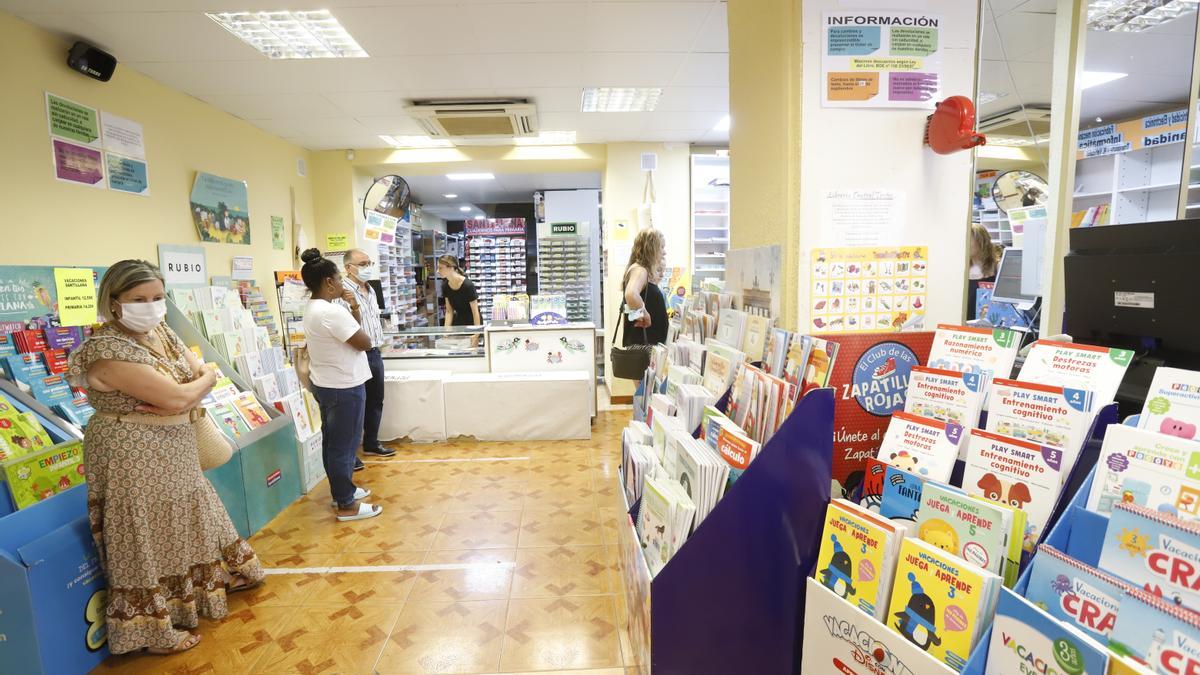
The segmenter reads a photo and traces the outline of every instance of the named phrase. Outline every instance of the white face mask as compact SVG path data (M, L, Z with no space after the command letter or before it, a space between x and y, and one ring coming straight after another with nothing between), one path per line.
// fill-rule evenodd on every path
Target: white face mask
M350 265L353 269L353 276L359 280L365 282L373 280L375 277L375 270L374 266L366 267L361 267L354 265Z
M968 275L970 280L978 280L983 278L983 274L981 266L977 265L972 265L969 269Z
M121 316L119 320L122 325L134 333L148 333L159 325L167 313L166 300L158 300L153 302L143 303L120 303L121 309Z

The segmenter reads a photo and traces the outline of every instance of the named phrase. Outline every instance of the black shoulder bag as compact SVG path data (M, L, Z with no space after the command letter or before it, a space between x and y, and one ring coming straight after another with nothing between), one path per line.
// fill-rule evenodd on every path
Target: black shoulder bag
M653 348L651 344L637 344L626 347L617 345L617 337L625 323L624 312L624 302L618 315L618 323L614 333L613 341L610 351L610 358L612 366L612 375L617 378L640 381L649 366ZM643 327L644 339L648 343L648 331Z

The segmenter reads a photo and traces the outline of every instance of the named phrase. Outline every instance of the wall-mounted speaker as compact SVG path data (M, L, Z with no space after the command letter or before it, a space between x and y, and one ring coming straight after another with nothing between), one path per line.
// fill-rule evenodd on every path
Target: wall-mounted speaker
M106 82L110 80L118 63L114 56L98 48L78 40L68 51L67 63L70 68L80 73L98 80Z

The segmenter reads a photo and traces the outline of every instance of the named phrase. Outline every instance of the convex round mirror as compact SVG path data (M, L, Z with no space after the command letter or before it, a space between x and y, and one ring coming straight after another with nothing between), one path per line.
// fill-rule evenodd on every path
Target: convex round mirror
M1011 209L1043 205L1049 200L1049 186L1045 179L1038 175L1024 170L1012 170L1004 173L997 177L992 187L992 198L1001 212L1007 213Z
M395 175L385 175L375 180L366 193L363 203L363 209L364 219L369 211L374 211L397 218L403 218L410 203L410 187L404 179Z

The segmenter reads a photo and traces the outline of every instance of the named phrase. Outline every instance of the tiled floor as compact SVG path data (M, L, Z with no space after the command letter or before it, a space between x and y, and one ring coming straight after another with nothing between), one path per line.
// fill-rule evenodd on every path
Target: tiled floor
M620 459L620 436L628 411L600 412L590 441L511 443L462 441L428 445L397 444L397 457L372 462L355 479L372 490L386 511L376 519L344 524L333 520L324 483L280 515L250 541L267 567L294 571L269 576L264 587L231 597L231 614L224 622L202 622L202 644L187 653L170 657L128 656L111 658L95 672L203 674L273 673L332 674L569 672L576 675L636 673L627 630L626 604L618 567L617 533L624 516L617 476Z

